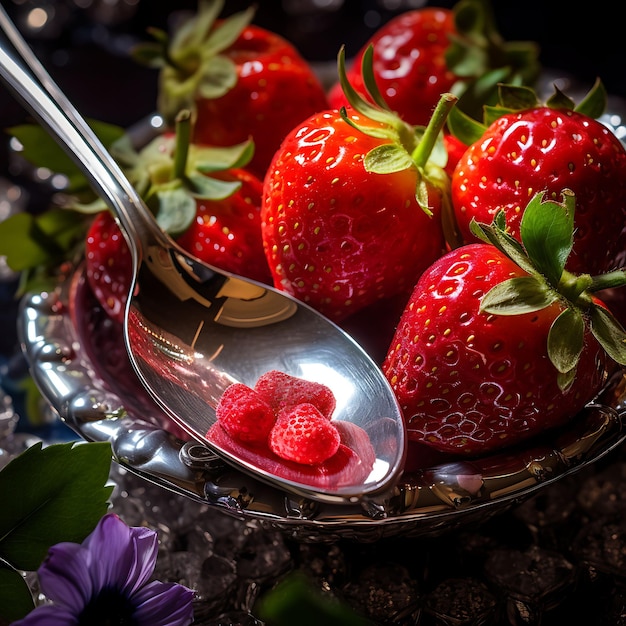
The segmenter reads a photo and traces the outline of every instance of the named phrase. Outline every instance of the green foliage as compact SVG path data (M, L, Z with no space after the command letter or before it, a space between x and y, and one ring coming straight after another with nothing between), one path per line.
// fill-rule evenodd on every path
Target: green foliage
M303 575L298 573L293 573L283 580L274 588L261 597L256 612L260 618L270 626L318 626L322 624L326 626L374 626L373 622L355 613L350 607L336 599L325 594L314 588L312 582Z
M5 624L9 624L16 620L21 619L34 608L34 603L29 588L21 574L17 571L8 567L4 566L0 562L0 625Z
M0 571L0 620L11 620L24 615L32 608L32 601L28 601L24 581L18 571L36 571L51 546L66 541L80 543L92 532L100 519L108 510L112 486L106 484L109 476L112 455L109 443L70 442L43 447L41 443L33 445L5 466L0 473L0 563L4 566Z
M583 346L585 333L589 330L611 358L621 365L626 365L626 332L610 312L593 300L592 294L605 288L626 286L626 270L618 270L594 277L584 274L577 275L565 270L566 261L573 248L575 197L571 190L565 189L562 193L562 202L545 199L543 191L534 195L525 208L520 226L521 244L507 232L504 212L500 211L490 225L472 222L469 227L478 238L496 247L530 275L508 279L490 289L481 300L480 311L500 315L517 315L541 310L559 301L564 309L553 323L548 336L547 352L558 373L559 386L564 390L572 385Z
M45 129L35 124L25 124L7 129L10 134L15 137L22 145L21 155L30 163L36 167L45 167L56 173L63 174L68 178L68 191L72 193L83 191L89 187L86 177L74 162ZM124 130L117 126L90 119L89 124L104 145L109 146L116 141L124 134Z

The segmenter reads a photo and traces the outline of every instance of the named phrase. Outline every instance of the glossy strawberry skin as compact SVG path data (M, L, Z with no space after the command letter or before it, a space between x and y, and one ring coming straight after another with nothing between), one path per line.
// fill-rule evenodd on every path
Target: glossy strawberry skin
M235 43L224 52L237 66L237 84L228 92L218 99L198 99L196 103L198 115L195 126L194 141L201 144L217 146L231 146L242 142L252 137L255 144L255 154L247 167L262 179L274 154L283 138L294 126L313 113L328 108L328 103L325 91L311 67L290 43L275 33L257 26L248 25Z
M263 183L257 176L245 169L236 169L218 173L212 173L211 176L222 180L239 181L242 186L234 194L222 200L197 201L196 216L194 223L176 240L178 244L201 260L225 270L265 283L271 283L271 276L264 253L261 235L261 207Z
M561 392L558 387L556 370L549 360L546 351L547 333L552 322L563 308L559 301L538 312L513 316L491 315L479 312L480 298L493 286L511 277L524 275L523 271L492 246L480 243L456 248L436 262L421 277L401 318L383 368L404 412L409 438L443 452L465 455L485 454L521 442L546 430L563 424L579 411L600 390L610 366L598 343L588 333L578 367L577 377L569 391Z
M401 14L380 28L359 51L354 58L348 73L348 80L359 93L366 94L361 73L361 59L368 46L374 44L373 69L377 84L389 107L400 115L407 122L414 125L426 125L441 94L449 91L457 78L447 67L445 53L450 44L449 35L456 32L452 11L444 8L426 7ZM338 108L347 103L339 83L335 83L328 94L331 107Z
M469 231L471 217L488 224L499 209L505 210L509 232L519 240L519 226L524 207L533 194L545 190L557 199L566 187L576 194L575 240L573 253L568 260L567 269L576 273L597 274L616 268L618 254L624 249L620 234L626 219L626 150L612 132L599 122L576 112L540 107L505 115L491 124L481 138L469 147L460 159L452 175L452 201L459 228L466 242L476 241Z
M262 232L265 249L275 286L306 302L335 321L339 321L370 304L412 288L420 273L441 254L445 245L439 218L441 195L432 194L433 217L428 217L415 200L417 172L413 167L391 174L368 174L363 164L364 155L385 141L358 131L343 120L337 111L330 110L310 117L288 134L276 154L264 182L262 213ZM361 125L377 124L351 112Z
M92 291L108 316L121 323L124 316L124 310L130 288L130 283L132 275L132 259L129 248L123 235L110 212L105 211L98 214L94 219L87 234L85 246L85 270L87 280Z

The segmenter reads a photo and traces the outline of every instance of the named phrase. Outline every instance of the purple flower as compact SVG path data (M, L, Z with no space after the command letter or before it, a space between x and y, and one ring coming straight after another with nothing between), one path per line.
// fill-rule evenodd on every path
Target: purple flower
M193 591L176 583L148 582L156 563L158 549L157 536L154 531L141 527L128 527L117 515L109 513L102 518L92 533L80 544L65 542L51 547L46 558L38 570L38 575L41 591L53 604L37 607L22 620L14 622L13 626L99 626L185 626L193 621Z

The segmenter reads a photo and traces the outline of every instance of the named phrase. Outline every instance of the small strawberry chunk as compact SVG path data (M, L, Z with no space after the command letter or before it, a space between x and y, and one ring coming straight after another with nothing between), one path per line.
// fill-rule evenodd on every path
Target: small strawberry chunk
M295 377L283 372L272 370L262 375L257 381L255 389L274 409L277 413L303 403L312 404L329 420L336 406L336 399L331 389L323 384Z
M234 383L225 390L216 408L216 416L219 423L231 436L244 442L257 443L265 443L276 419L272 407L256 392L251 388L241 383Z
M269 435L269 446L272 452L283 459L306 465L314 465L324 462L336 453L340 444L340 435L335 425L317 409L313 404L305 402L284 410L279 414L275 424Z

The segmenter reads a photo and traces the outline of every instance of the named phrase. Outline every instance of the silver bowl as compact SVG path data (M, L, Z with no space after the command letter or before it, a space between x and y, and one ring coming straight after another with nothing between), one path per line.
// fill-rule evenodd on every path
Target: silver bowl
M121 328L106 317L93 297L80 267L61 278L57 291L30 294L22 299L18 320L18 331L34 380L55 412L82 438L88 441L110 441L115 461L149 481L205 504L221 512L284 531L299 541L333 541L339 538L368 542L391 536L433 536L470 524L479 523L518 504L546 486L597 461L623 442L626 435L626 370L620 369L611 377L602 393L565 427L503 453L472 459L432 458L421 467L408 468L393 489L376 500L346 505L314 502L282 492L229 466L200 444L173 430L169 420L145 393L134 376L121 339Z
M61 276L57 291L31 294L22 299L18 320L18 332L34 379L55 413L86 441L110 441L115 461L143 478L182 495L207 504L221 512L284 531L299 541L333 541L339 538L368 542L392 536L433 536L471 524L478 524L522 502L544 487L599 460L623 442L626 435L626 369L617 369L602 392L564 427L502 453L468 460L433 456L424 449L422 466L407 468L395 488L376 500L346 505L312 502L278 490L239 472L219 459L207 448L180 433L140 387L124 351L120 327L110 321L99 308L86 283L81 268L74 268ZM622 141L626 141L626 102L619 98L609 97L609 112L600 118ZM543 74L539 92L551 93L554 84L578 101L585 92L574 79L548 72ZM133 135L137 144L145 143L155 130L148 124L139 124Z

